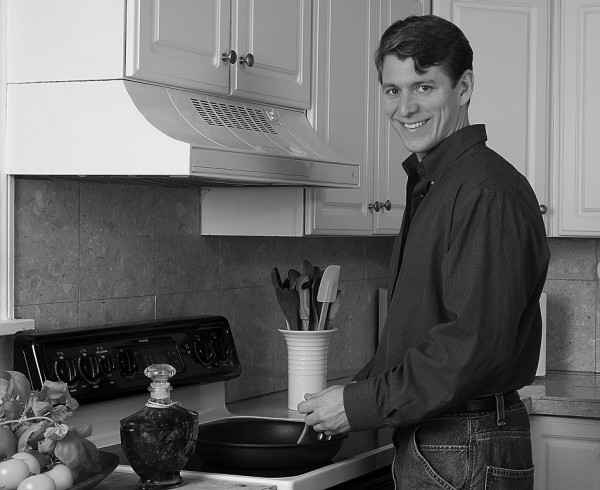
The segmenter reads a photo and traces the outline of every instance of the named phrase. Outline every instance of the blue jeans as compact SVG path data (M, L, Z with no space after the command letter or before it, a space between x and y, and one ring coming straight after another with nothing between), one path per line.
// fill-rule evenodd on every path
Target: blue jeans
M532 490L534 481L529 416L523 403L519 401L503 409L505 425L498 425L499 412L460 413L444 414L409 428L396 430L393 437L395 450L393 473L396 489L424 490L431 489L462 490Z

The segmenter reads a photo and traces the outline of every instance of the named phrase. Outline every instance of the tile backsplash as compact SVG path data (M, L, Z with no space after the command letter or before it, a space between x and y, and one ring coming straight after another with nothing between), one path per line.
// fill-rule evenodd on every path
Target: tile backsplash
M285 325L271 284L270 271L275 264L285 274L289 268L301 268L304 258L321 267L335 263L341 265L339 309L335 324L340 328L330 347L329 377L333 379L352 375L366 363L375 349L377 330L377 289L385 285L393 238L322 237L282 238L200 236L200 212L201 194L198 189L61 180L15 179L15 317L34 318L38 331L78 328L201 314L223 314L231 324L243 369L242 377L227 383L227 396L230 401L286 388L287 364L285 341L276 329ZM0 367L12 367L10 339L0 337Z
M387 267L394 237L221 237L200 235L201 192L197 189L61 180L15 179L15 317L33 318L39 331L112 324L200 314L222 314L230 320L244 371L241 377L226 384L228 401L283 389L286 385L286 353L284 341L276 329L284 324L270 283L270 270L275 264L282 270L301 267L303 258L319 265L341 264L340 307L336 321L339 331L330 346L329 378L333 379L352 375L371 357L377 341L377 289L386 285ZM600 239L549 239L552 258L545 289L548 296L547 327L547 369L600 372L600 352L596 347L600 332L600 304L596 268L600 255ZM11 337L0 337L0 368L12 368Z

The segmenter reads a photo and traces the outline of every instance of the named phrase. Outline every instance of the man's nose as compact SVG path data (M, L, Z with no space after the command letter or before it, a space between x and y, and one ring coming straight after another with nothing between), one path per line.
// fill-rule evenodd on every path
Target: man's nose
M402 116L407 116L414 113L418 111L418 106L412 94L408 93L403 93L400 97L398 105L398 110Z

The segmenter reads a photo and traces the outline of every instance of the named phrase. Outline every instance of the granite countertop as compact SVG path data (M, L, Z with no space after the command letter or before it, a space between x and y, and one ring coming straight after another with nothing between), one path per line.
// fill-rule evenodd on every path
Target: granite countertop
M600 374L592 373L557 371L548 371L545 377L536 378L533 384L518 391L529 407L531 415L542 415L596 418L600 418Z

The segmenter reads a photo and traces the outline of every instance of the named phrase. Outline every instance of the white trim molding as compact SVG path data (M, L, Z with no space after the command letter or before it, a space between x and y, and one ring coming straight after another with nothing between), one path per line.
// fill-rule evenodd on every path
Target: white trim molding
M14 190L13 178L6 173L6 133L7 111L6 87L7 75L6 70L7 48L7 8L8 0L0 0L0 145L1 149L0 154L0 336L10 335L22 330L34 329L34 321L29 319L14 319L14 248L13 238L14 226L13 220L14 214Z

